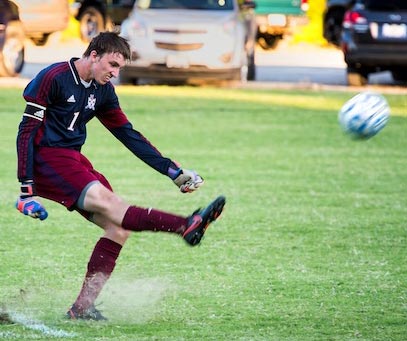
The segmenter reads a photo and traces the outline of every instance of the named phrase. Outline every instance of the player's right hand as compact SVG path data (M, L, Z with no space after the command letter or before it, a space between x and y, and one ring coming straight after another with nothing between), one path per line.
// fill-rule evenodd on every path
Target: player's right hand
M44 220L48 217L48 213L44 207L39 201L34 198L35 193L33 181L28 182L23 182L21 185L21 192L19 197L16 202L15 206L22 214L27 215L33 218L39 218L40 220Z
M32 197L24 198L19 197L16 203L16 207L20 212L33 218L38 218L41 220L45 220L48 216L48 214L46 210L40 202L36 200Z

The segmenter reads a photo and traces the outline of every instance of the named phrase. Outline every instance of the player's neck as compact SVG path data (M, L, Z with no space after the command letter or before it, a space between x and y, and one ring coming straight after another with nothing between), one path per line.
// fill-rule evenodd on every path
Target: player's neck
M86 58L80 58L74 62L76 68L80 78L86 82L90 82L93 78L92 76L91 69L90 61Z

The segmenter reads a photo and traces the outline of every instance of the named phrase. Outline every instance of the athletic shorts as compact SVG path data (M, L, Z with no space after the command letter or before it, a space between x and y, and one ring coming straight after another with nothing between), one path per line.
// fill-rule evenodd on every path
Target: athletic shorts
M46 147L40 147L35 149L34 164L34 181L37 194L42 197L60 203L69 209L78 211L89 219L88 214L75 205L76 204L84 189L93 182L99 182L109 189L113 189L105 177L94 169L90 161L78 151L70 149Z

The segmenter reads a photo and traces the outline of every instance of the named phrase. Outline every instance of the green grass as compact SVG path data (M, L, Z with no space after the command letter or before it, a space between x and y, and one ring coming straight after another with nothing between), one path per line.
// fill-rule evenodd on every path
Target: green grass
M15 136L24 106L20 89L1 89L0 180L0 305L11 313L36 322L43 330L34 330L36 325L0 324L0 339L58 339L56 331L63 331L74 340L389 340L405 340L407 336L407 100L405 95L386 95L392 108L392 116L386 128L378 136L366 141L352 141L340 131L337 121L338 108L354 94L332 92L224 89L183 87L120 87L118 91L122 106L137 129L141 131L166 155L199 172L206 180L205 186L196 193L182 196L171 182L136 159L95 120L90 123L88 141L83 151L108 178L117 192L130 202L187 215L219 194L227 195L226 213L208 231L201 247L189 248L181 239L168 234L141 233L132 235L122 252L115 271L99 299L104 314L111 319L105 324L66 321L62 316L78 294L90 253L102 232L75 213L70 213L61 206L44 200L50 216L43 223L23 216L12 207L17 194ZM44 327L51 328L51 335Z

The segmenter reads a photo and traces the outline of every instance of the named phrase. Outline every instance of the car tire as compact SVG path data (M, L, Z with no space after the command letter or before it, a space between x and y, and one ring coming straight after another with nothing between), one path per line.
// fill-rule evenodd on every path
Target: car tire
M24 65L24 31L19 23L9 22L6 29L5 40L3 48L0 52L1 56L0 61L0 76L13 77L18 75L21 71Z
M119 83L122 85L138 85L139 81L138 78L131 77L124 73L123 70L120 72L119 79Z
M367 84L368 82L368 74L357 69L352 68L348 68L347 73L347 79L348 85L353 86L363 86Z
M392 72L392 76L395 81L403 82L407 82L407 71L405 70L393 70Z
M38 46L45 46L47 42L50 35L50 33L45 33L38 36L32 37L31 38L31 39L37 47Z
M254 50L248 57L247 76L247 80L250 81L254 81L256 77L256 72L255 59L255 55Z
M342 24L345 12L345 8L337 8L339 9L334 9L327 13L324 19L323 28L323 34L325 39L330 43L336 46L339 46L341 41Z
M263 50L268 50L275 49L277 46L281 38L279 36L267 35L259 35L257 39L257 41L260 46Z
M80 29L80 33L82 41L86 43L90 42L92 39L105 29L105 25L104 18L102 14L98 8L90 6L84 9L81 13L79 17Z

